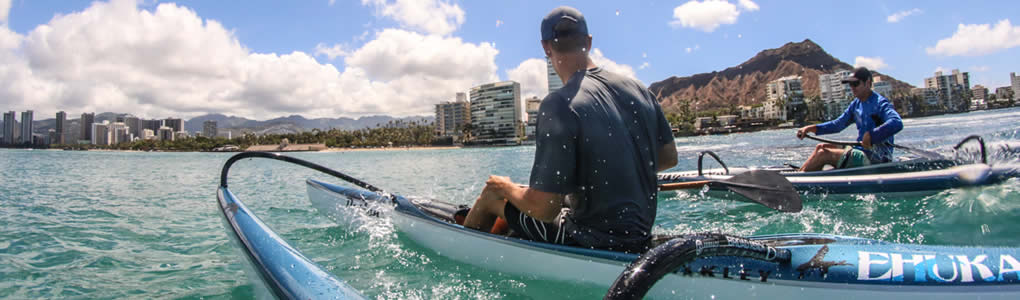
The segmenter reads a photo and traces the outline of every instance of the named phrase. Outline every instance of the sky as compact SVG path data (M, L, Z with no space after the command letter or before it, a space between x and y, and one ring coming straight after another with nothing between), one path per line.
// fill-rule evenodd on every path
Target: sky
M261 120L297 114L310 118L359 117L373 115L408 116L433 115L435 103L455 100L455 94L485 83L507 80L521 82L523 97L545 97L547 82L539 29L540 20L557 5L573 6L584 13L593 41L591 56L598 65L649 84L669 78L722 70L742 63L760 51L809 38L837 58L852 65L866 66L920 87L936 70L970 72L971 84L993 88L1009 85L1009 73L1020 71L1020 6L1004 1L895 1L891 0L827 1L704 0L656 1L503 1L409 0L191 1L119 0L97 1L61 0L0 0L0 111L35 110L35 120L50 118L59 110L67 111L72 118L84 112L124 112L145 118L190 117L218 113Z

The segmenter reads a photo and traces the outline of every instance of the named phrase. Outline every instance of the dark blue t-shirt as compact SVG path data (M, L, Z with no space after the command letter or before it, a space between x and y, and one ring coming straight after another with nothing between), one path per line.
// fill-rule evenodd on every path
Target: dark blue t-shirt
M656 180L657 152L663 145L674 142L669 125L655 97L636 80L595 68L573 74L561 89L545 97L540 106L536 132L536 154L530 180L530 187L541 191L567 195L566 203L569 208L563 226L574 240L586 247L632 249L643 246L648 241L656 213Z

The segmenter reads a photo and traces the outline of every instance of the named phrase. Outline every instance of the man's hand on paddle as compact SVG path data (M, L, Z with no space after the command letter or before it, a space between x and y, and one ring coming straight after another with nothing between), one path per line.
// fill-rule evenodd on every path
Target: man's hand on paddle
M862 147L866 149L871 149L872 145L871 141L870 132L864 132L866 133L862 136L861 145Z
M808 125L797 130L796 135L798 139L803 139L805 138L807 133L816 133L818 128L814 125Z
M490 175L482 192L490 192L495 193L499 195L504 198L508 198L510 193L516 185L511 181L509 177L504 176Z

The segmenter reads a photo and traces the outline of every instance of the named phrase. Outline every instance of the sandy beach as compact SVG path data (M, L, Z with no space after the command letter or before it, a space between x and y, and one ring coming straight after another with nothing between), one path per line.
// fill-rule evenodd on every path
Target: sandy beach
M464 147L458 146L415 146L413 147L391 147L369 148L347 148L341 147L329 148L325 150L317 151L320 152L344 152L367 151L399 151L422 150L440 150L459 149Z

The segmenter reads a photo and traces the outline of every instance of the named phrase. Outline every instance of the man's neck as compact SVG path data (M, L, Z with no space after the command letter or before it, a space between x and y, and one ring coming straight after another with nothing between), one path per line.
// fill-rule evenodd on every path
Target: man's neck
M865 102L869 100L873 94L874 93L873 90L869 90L869 91L866 97L862 99L860 99L860 101Z
M588 54L584 52L573 55L564 56L562 62L558 62L563 72L557 71L558 74L564 84L568 81L573 74L579 71L597 67L587 55Z

